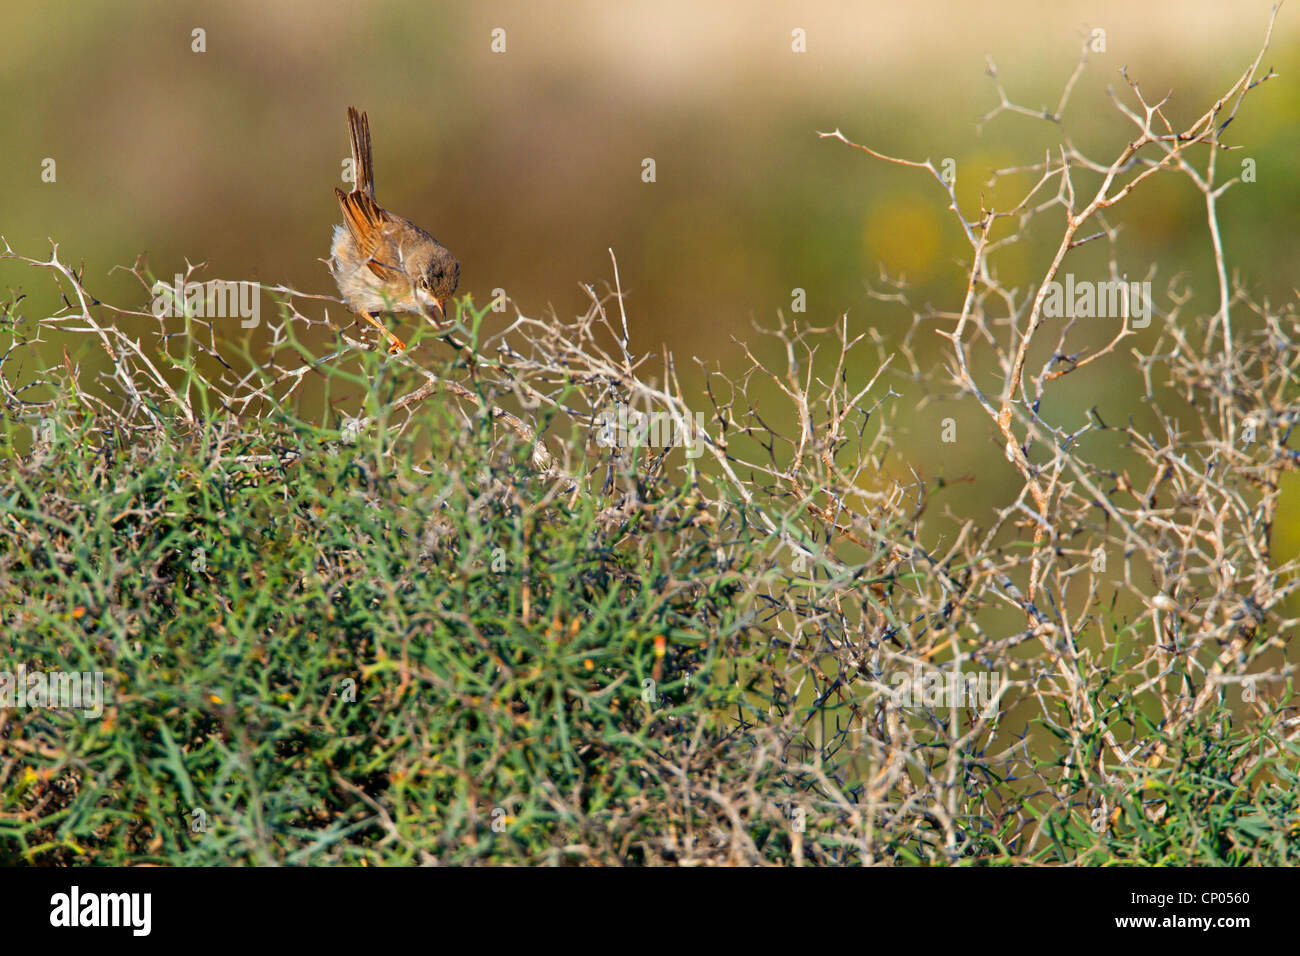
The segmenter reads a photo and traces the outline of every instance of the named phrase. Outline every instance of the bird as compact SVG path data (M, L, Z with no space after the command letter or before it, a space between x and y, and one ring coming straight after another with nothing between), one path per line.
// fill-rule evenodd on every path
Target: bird
M336 187L334 191L343 215L343 224L333 227L330 268L346 305L385 334L391 354L406 350L406 345L377 318L384 313L419 313L438 326L446 321L446 308L459 283L460 262L433 236L409 220L385 210L375 199L371 139L367 114L349 106L348 113L355 186L348 194ZM441 319L435 321L429 310L436 308Z

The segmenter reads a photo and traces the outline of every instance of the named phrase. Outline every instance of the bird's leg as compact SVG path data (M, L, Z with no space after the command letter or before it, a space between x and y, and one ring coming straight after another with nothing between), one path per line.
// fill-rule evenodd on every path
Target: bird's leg
M362 311L362 316L384 334L389 343L389 355L405 351L406 345L371 313Z

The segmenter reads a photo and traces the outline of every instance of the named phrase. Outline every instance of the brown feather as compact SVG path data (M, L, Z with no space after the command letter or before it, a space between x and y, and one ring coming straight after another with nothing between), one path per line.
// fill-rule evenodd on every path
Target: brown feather
M349 107L348 112L352 153L354 162L355 184L354 192L363 192L373 200L374 194L374 179L371 140L367 114L358 111L355 107Z
M379 279L391 280L394 274L401 275L397 267L376 261L374 255L384 237L385 227L392 222L391 218L370 195L357 191L347 194L335 187L336 196L343 214L344 222L356 246L368 260L366 264Z
M351 193L345 194L336 187L335 191L349 232L358 248L366 256L369 269L378 277L387 281L400 272L396 267L375 260L374 255L384 236L385 229L392 221L390 216L379 206L374 197L374 178L371 140L367 115L350 106L348 111L352 156L354 164L355 185Z

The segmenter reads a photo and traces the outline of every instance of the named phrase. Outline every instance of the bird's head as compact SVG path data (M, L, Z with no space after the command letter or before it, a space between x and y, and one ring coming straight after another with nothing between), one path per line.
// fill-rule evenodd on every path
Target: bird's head
M458 286L460 271L459 261L443 248L439 247L424 255L408 257L406 261L407 270L421 305L427 310L437 307L440 319L446 319L446 304L454 294Z

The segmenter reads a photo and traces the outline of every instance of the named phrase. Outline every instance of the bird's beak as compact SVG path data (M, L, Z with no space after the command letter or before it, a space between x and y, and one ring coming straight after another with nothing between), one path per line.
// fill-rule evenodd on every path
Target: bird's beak
M442 299L435 299L437 306L444 322L448 319L446 306L449 299L444 298Z

